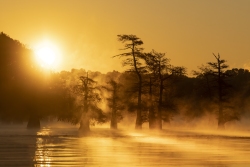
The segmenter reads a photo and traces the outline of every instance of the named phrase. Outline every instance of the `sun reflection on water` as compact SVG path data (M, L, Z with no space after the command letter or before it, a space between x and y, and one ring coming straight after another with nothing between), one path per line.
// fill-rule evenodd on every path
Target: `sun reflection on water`
M41 136L46 136L50 135L50 129L49 129L44 128L37 132L36 145L36 147L35 156L33 160L36 164L33 165L36 167L48 167L52 166L50 164L52 160L51 157L52 152L51 148L53 148L53 143L49 148L46 139ZM42 137L39 137L40 136Z
M45 128L43 128L37 132L37 135L40 136L50 135L51 133L51 129Z
M196 136L174 136L174 135L143 133L137 131L131 132L125 132L121 134L116 133L112 133L106 130L92 132L90 136L80 137L75 132L75 135L69 131L68 135L58 135L58 129L54 130L44 128L37 132L36 140L35 155L33 160L34 166L39 167L68 166L93 166L97 167L102 166L116 167L139 166L147 167L156 166L160 167L161 166L201 166L205 164L209 166L220 165L229 166L226 164L234 163L236 167L245 163L250 164L250 160L247 158L250 154L250 150L244 147L249 144L249 139L245 140L240 140L237 138L222 139L217 137L206 138L208 137L201 138Z

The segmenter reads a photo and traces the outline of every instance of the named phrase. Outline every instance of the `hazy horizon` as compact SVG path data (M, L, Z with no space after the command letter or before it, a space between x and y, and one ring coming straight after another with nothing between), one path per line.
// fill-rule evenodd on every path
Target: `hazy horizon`
M72 68L81 68L89 70L105 72L115 70L124 71L119 59L112 59L111 57L121 52L122 45L117 40L117 34L132 34L136 35L144 41L144 47L147 52L153 49L159 52L165 52L173 65L187 67L188 71L188 75L200 65L214 60L212 53L220 53L223 59L227 60L230 67L243 68L249 69L250 63L249 55L250 53L249 43L250 35L250 12L248 9L250 2L246 0L234 1L223 0L217 1L196 0L184 1L161 0L157 1L116 1L112 0L106 1L60 1L56 0L50 1L47 0L38 2L29 0L18 1L18 0L7 1L1 0L0 13L0 19L1 25L0 30L32 48L34 48L45 39L57 46L61 57L55 70L69 70Z

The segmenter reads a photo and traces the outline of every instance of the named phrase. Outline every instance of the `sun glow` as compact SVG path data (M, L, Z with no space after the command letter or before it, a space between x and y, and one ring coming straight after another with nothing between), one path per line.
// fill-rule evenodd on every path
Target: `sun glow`
M59 55L59 51L58 49L52 42L48 41L44 41L35 47L35 53L37 62L44 68L47 68L54 69L55 67L58 63Z

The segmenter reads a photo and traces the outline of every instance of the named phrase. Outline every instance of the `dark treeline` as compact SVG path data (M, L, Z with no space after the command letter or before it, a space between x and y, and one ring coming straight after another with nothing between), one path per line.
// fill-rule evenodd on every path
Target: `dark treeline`
M67 71L44 73L34 62L34 55L32 51L18 41L14 40L4 33L0 33L0 40L0 121L7 124L20 123L28 121L27 128L39 128L41 119L54 119L80 125L79 129L81 133L86 133L90 131L90 126L99 123L104 123L110 121L110 128L114 129L118 129L118 123L126 117L130 124L135 124L135 129L141 129L143 123L148 122L150 129L162 129L162 123L171 124L175 117L179 117L187 123L195 119L200 118L208 114L214 115L219 129L224 129L227 122L236 120L239 121L244 116L250 115L248 101L250 97L250 89L249 85L250 77L250 72L245 69L229 68L224 59L218 54L211 55L211 60L214 60L203 65L193 72L194 77L187 76L185 67L180 67L172 65L170 60L166 54L153 50L148 53L144 52L142 47L143 41L135 35L118 35L118 40L124 44L123 52L113 58L120 57L124 66L128 67L126 72L122 72L114 71L104 74L100 72L87 71L83 69L74 69ZM132 115L135 117L127 117Z

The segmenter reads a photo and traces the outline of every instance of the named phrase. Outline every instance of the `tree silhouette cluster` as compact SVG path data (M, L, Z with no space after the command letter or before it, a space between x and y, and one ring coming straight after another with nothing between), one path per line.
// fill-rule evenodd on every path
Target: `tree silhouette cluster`
M121 49L122 53L114 56L122 59L122 65L129 68L124 72L113 71L106 74L99 72L87 71L83 69L73 69L70 71L63 71L56 73L51 72L49 76L45 80L44 73L35 65L33 52L18 41L11 38L5 34L1 32L0 37L0 90L1 94L0 105L0 123L20 123L28 120L27 128L40 128L40 119L55 119L81 125L79 131L84 134L90 132L90 125L110 121L110 128L117 129L120 121L129 115L133 115L136 117L129 118L130 124L135 123L135 129L141 129L144 122L149 122L149 129L162 129L165 122L168 125L178 116L185 121L189 122L196 118L200 118L207 114L213 114L217 116L218 128L224 129L227 122L235 120L239 120L242 115L250 115L248 101L250 97L250 89L249 85L250 77L250 73L247 69L228 68L225 60L221 59L220 53L217 55L213 54L216 61L208 63L199 67L197 71L193 71L194 77L188 77L186 74L186 68L172 65L169 58L163 53L153 50L147 53L142 49L143 41L135 35L118 35L118 41L124 44L124 48Z

